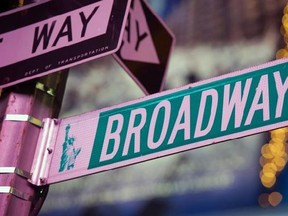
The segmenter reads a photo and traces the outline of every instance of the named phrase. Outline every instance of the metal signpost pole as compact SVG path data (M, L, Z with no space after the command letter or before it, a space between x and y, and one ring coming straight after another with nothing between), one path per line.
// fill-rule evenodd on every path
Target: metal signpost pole
M0 95L0 150L1 154L0 161L0 215L37 215L44 201L48 191L48 186L42 187L36 187L29 183L30 173L38 136L42 123L42 119L48 117L53 117L58 116L65 88L68 72L67 70L60 73L51 75L19 85L13 87L8 89L1 90ZM3 11L23 5L24 1L18 1L14 0L0 5L2 11ZM33 1L27 0L25 4L31 3Z
M60 108L62 99L64 92L68 71L55 74L42 78L36 82L34 81L16 86L11 89L4 89L0 98L0 109L2 120L0 129L0 150L1 154L0 161L0 215L36 215L40 209L43 202L48 191L48 187L35 187L27 181L31 176L30 172L39 132L42 125L42 119L46 117L54 117L58 115Z

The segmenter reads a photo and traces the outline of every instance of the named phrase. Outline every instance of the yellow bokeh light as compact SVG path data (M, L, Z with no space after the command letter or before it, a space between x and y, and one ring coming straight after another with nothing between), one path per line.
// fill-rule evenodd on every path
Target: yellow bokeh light
M267 159L272 159L273 158L273 154L272 156L271 152L269 148L269 144L266 144L262 146L261 151L263 157Z
M287 31L288 27L288 14L284 14L284 16L282 18L282 24L285 30Z
M266 183L275 182L273 181L277 178L276 177L273 173L269 172L263 172L261 176L261 181L262 183Z
M286 5L283 10L283 13L286 14L288 13L288 5Z
M275 138L281 138L283 140L286 138L287 128L280 128L275 130L274 130L269 133L271 133L271 137L272 139Z
M270 151L272 155L277 155L277 153L282 151L282 150L281 146L277 145L270 144L268 145L269 151Z
M288 158L286 151L287 138L288 132L288 127L283 127L285 128L281 128L271 131L270 132L271 139L268 144L264 144L261 149L261 156L259 161L260 165L261 163L262 169L259 174L262 183L264 187L271 188L275 184L276 180L276 176L286 165ZM276 54L277 59L288 57L288 3L283 10L282 25L279 32L283 35L284 40L286 44L286 47L278 50ZM272 206L276 206L281 202L282 198L281 194L275 192L269 195L269 202ZM265 194L261 197L259 197L259 202L260 206L267 205L264 200L267 200L267 194Z
M284 158L280 157L275 157L273 160L273 161L278 168L279 169L280 167L280 169L284 168L284 167L286 164L286 162Z
M280 30L281 35L284 36L286 33L284 28L283 25L281 25Z
M263 168L263 172L265 173L269 172L274 173L274 176L277 171L278 170L276 165L273 163L268 163L264 165Z
M274 178L274 179L268 182L266 182L262 181L262 183L264 187L269 188L273 187L276 181L276 178Z
M287 57L288 55L288 51L285 49L281 49L277 51L276 56L277 59Z

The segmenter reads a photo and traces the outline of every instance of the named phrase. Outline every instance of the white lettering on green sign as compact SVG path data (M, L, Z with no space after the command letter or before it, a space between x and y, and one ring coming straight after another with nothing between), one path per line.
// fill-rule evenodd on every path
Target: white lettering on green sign
M277 65L272 67L241 75L226 78L225 81L221 80L192 87L155 98L153 98L123 107L100 113L99 123L89 166L89 169L152 154L156 154L163 151L187 145L191 145L201 141L240 132L246 130L257 128L288 118L288 112L283 112L283 105L288 102L287 94L288 86L287 73L283 70L278 69Z

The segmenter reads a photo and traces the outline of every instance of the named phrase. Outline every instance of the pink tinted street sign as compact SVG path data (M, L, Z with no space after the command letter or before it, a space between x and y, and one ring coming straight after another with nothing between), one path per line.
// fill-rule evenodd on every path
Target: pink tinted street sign
M60 0L55 1L51 0L43 1L0 14L0 51L1 55L0 62L0 87L4 88L33 78L41 76L85 62L116 52L119 48L131 0L76 0L72 1Z
M146 94L153 94L162 91L168 65L175 39L173 34L166 25L154 12L150 7L145 0L133 0L131 3L130 9L126 24L120 49L113 55L120 64L136 82Z
M50 184L82 176L101 172L189 150L213 144L227 140L243 137L286 126L288 125L288 106L288 59L275 61L194 84L156 94L116 106L60 120L47 119L42 134L39 138L38 152L35 156L31 182L38 185L45 184Z

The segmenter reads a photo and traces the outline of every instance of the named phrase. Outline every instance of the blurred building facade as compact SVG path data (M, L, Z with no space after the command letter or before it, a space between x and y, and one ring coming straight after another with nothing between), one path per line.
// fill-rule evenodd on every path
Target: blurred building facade
M182 1L177 9L172 10L167 19L167 22L175 34L178 41L179 45L191 45L199 43L230 43L239 40L248 40L263 36L269 27L279 30L281 23L282 12L287 1L283 0L276 1L270 0L243 0L239 1L235 0L219 0L215 1L211 0L193 0L191 1Z

